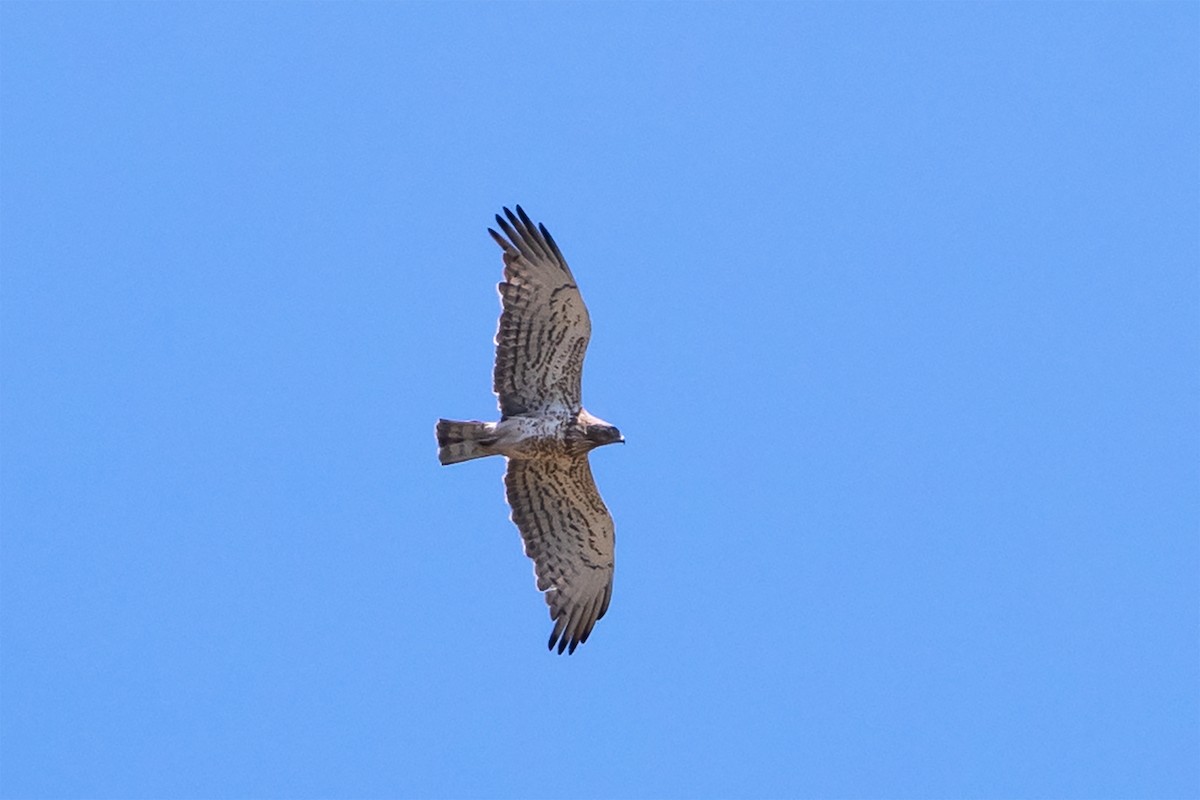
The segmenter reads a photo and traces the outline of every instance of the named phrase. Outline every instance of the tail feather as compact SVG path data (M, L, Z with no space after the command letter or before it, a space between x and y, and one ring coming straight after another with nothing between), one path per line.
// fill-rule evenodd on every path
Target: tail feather
M475 421L459 421L439 419L436 429L439 462L444 465L458 463L495 454L488 446L495 442L495 423L490 423Z

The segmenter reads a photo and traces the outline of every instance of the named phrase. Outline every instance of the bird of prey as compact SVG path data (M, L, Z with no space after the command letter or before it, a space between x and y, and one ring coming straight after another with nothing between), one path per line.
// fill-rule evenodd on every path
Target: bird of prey
M495 341L494 389L502 418L497 422L439 420L436 427L439 461L445 465L497 454L507 458L505 482L511 517L523 537L525 554L533 560L537 587L543 592L554 624L548 648L573 653L608 609L613 588L614 523L597 489L587 460L590 449L624 441L619 429L583 410L581 394L582 366L591 331L590 318L573 275L560 250L543 224L535 226L518 204L515 215L507 208L495 218L503 234L487 229L503 251L504 279L498 286L502 309Z

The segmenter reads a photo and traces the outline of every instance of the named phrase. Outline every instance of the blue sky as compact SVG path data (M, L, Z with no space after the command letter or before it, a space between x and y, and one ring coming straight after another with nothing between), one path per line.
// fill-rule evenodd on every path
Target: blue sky
M890 798L1180 798L1200 796L1200 8L1195 4L5 4L0 6L0 355L2 359L0 793L11 798ZM484 230L501 206L518 203L553 231L581 283L595 326L584 383L587 407L621 427L629 444L593 454L594 473L618 526L615 598L587 644L569 658L546 653L549 619L504 504L499 459L440 468L432 434L436 417L495 418L490 375L501 257Z

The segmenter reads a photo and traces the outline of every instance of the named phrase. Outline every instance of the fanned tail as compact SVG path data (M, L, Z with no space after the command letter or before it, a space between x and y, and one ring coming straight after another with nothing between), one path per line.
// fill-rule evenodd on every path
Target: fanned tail
M490 423L475 421L459 421L439 419L436 428L439 461L443 466L496 454L488 447L495 442L495 423Z

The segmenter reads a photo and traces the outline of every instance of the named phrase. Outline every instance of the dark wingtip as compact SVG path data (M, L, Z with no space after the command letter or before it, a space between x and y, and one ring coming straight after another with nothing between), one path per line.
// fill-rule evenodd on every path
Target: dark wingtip
M518 233L510 223L496 214L496 221L500 228L504 233L508 240L505 247L505 251L520 252L524 254L522 247L522 241ZM506 208L505 212L511 214Z
M561 262L565 265L565 260L559 247L556 242L547 229L544 224L539 224L538 228L542 236L557 258Z
M517 213L522 222L524 222L527 228L532 231L537 226L535 226L519 204L516 207Z

